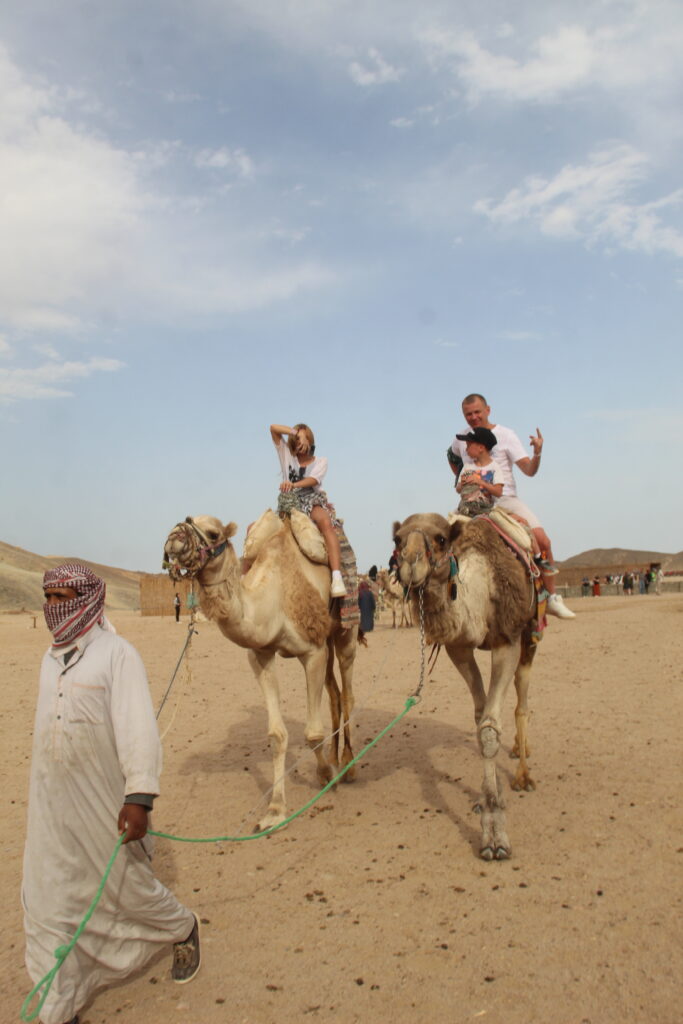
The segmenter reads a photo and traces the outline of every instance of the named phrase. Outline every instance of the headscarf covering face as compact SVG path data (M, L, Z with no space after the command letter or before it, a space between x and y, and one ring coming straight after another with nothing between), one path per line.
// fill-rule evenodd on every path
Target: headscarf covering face
M77 563L67 563L45 572L43 579L43 588L73 588L76 592L76 597L63 601L49 604L45 603L43 607L46 623L53 636L53 647L63 647L73 643L103 617L106 587L104 581L85 566Z

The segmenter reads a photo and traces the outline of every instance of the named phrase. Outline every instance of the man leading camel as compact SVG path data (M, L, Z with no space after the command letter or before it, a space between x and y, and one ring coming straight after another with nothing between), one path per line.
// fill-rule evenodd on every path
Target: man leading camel
M496 502L499 506L527 521L538 541L547 561L554 562L550 539L535 515L517 496L513 469L516 465L525 475L532 477L536 475L540 467L543 439L540 430L529 437L534 456L529 457L516 433L509 428L490 422L490 408L482 395L474 393L466 396L462 403L463 414L470 428L483 427L495 432L497 444L490 454L502 470L504 481L503 496ZM544 575L544 582L550 596L547 607L548 613L564 619L574 618L575 614L567 608L561 595L557 594L553 575ZM450 466L457 479L463 464L469 464L472 460L467 456L466 443L456 437L447 453Z
M78 1024L78 1013L97 988L116 982L142 966L165 945L175 944L171 976L178 984L192 980L200 965L198 918L153 876L147 839L148 814L159 788L161 749L144 668L138 652L112 629L104 616L105 582L80 563L67 563L44 573L45 620L53 642L43 658L34 731L22 895L26 936L26 965L36 984L55 964L54 949L70 942L99 884L118 834L126 833L100 901L78 942L59 970L40 1013L41 1024Z

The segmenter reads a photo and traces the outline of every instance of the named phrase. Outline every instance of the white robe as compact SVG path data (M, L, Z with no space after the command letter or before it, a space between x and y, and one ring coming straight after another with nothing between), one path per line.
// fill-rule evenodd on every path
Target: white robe
M65 668L63 652L47 651L42 662L34 734L22 895L25 918L27 969L35 984L55 965L54 949L70 941L96 892L117 839L117 819L126 794L158 794L161 765L161 749L144 666L136 650L126 640L97 625L76 643L77 650ZM97 909L58 973L39 1017L44 1024L63 1024L82 1007L94 990L139 968L165 944L186 939L195 923L192 915L154 876L149 859L150 838L120 848Z

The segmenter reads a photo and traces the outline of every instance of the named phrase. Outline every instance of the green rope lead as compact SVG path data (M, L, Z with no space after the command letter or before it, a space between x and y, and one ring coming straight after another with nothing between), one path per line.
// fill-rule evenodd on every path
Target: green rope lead
M118 839L109 860L95 896L90 905L70 942L64 946L60 946L55 950L56 964L41 981L37 983L27 996L22 1006L20 1015L22 1020L28 1022L33 1021L40 1012L51 987L53 980L66 958L75 946L92 915L99 901L116 857L125 837L125 832ZM28 1006L43 986L45 986L37 1007L32 1013L28 1014Z
M60 946L55 950L56 964L34 987L27 996L21 1008L21 1019L26 1022L33 1021L41 1010L56 975L66 958L73 949L91 917L99 901L115 860L125 837L125 833L119 836L100 883L96 894L70 942L65 946ZM419 697L414 694L407 698L404 710L400 713L372 740L322 789L303 806L283 821L263 831L243 836L222 836L206 838L190 838L177 836L148 829L149 834L174 841L192 843L204 843L224 841L239 842L262 838L280 830L311 807L350 770L352 766L356 763L419 702ZM31 1001L42 988L43 991L36 1009L29 1015L27 1008Z

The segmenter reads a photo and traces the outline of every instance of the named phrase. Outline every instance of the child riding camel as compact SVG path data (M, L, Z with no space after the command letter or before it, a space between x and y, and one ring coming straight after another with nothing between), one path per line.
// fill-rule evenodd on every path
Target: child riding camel
M282 471L282 481L279 488L278 512L284 514L296 508L311 518L324 537L332 576L330 595L334 597L344 597L347 592L341 573L341 553L339 540L335 528L338 524L335 511L321 485L328 468L328 459L315 455L315 441L313 432L306 424L300 423L292 427L276 424L271 425L270 432L277 451Z

